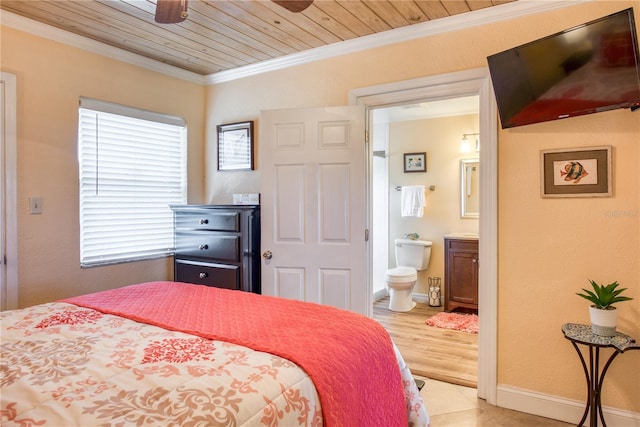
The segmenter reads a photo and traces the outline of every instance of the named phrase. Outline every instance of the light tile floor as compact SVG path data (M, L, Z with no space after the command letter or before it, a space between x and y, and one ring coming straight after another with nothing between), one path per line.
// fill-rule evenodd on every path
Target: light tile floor
M420 392L431 418L431 427L508 427L529 426L552 427L564 427L572 425L563 422L507 409L496 407L488 404L483 400L477 398L477 389L465 387L419 377L415 377L425 380L426 384Z

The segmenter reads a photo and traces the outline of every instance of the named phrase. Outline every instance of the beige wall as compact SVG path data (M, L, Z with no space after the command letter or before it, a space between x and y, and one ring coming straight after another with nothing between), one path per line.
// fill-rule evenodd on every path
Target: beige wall
M389 197L389 250L392 266L395 266L393 239L402 237L408 233L419 233L420 239L432 241L432 252L429 266L427 270L419 272L414 292L420 294L428 294L428 277L442 277L441 287L444 293L444 235L455 232L478 232L479 219L462 219L460 215L460 159L478 157L478 153L460 153L460 141L463 133L477 133L479 124L477 115L462 115L460 116L423 120L403 121L389 124L389 179L391 187ZM400 192L393 189L397 185L415 185L436 186L435 191L427 191L423 217L400 217ZM403 154L409 152L424 152L427 156L427 173L403 173Z
M78 102L80 95L183 117L188 123L189 200L202 203L203 183L203 168L202 151L204 131L204 87L186 82L8 28L2 27L1 70L17 75L18 122L17 126L18 252L19 301L21 307L79 294L112 288L143 281L168 279L173 277L172 258L102 267L81 269L79 261L77 130ZM42 196L44 213L30 216L28 202L30 196Z
M499 131L499 243L498 276L499 319L498 382L502 385L579 400L585 399L585 385L578 359L571 345L562 336L561 325L566 322L588 322L587 303L574 294L589 278L606 282L617 280L627 287L634 300L620 305L620 329L640 338L640 179L637 170L640 160L640 113L619 110L599 114ZM602 1L577 5L537 15L379 48L212 86L207 89L207 165L215 165L215 124L259 118L259 110L346 104L350 89L487 66L485 56L635 5L635 15L640 16L637 1ZM540 199L539 188L539 151L543 149L603 145L614 145L614 197L602 199ZM630 352L619 357L609 370L603 396L603 404L640 413L640 352ZM256 171L242 174L217 173L214 166L209 166L206 184L206 202L229 203L232 192L258 192L261 164Z

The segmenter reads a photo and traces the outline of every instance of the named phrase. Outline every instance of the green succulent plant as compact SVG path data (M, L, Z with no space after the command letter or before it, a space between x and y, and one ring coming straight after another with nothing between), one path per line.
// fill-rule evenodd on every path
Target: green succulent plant
M600 285L593 280L589 280L593 288L593 292L587 289L581 289L586 293L576 293L580 296L591 302L597 309L613 309L613 305L620 302L632 300L633 298L619 295L628 288L623 288L617 289L619 285L617 281L606 285Z

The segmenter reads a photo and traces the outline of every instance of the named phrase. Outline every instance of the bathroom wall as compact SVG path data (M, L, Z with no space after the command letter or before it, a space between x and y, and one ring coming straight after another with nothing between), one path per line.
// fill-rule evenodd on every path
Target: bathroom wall
M461 219L460 214L460 160L466 158L478 158L478 152L460 153L460 142L463 133L478 133L478 114L398 122L389 124L389 266L396 267L393 249L393 240L408 233L417 233L421 240L433 241L430 265L427 270L419 272L414 294L427 294L427 277L440 277L444 286L444 235L454 232L478 232L479 219ZM394 188L403 185L423 185L427 187L426 196L426 204L423 217L402 217L400 205L401 193ZM410 152L426 152L427 171L423 173L404 173L403 154ZM427 190L430 185L435 186L435 191Z

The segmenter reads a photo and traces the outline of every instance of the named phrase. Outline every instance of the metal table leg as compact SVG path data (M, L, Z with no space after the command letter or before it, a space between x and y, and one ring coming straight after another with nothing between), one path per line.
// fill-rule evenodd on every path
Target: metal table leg
M595 346L589 346L589 366L588 368L583 355L576 343L572 341L572 345L578 354L581 362L587 383L588 389L588 395L585 410L581 419L578 424L579 427L583 426L588 414L590 415L589 427L598 427L598 418L600 418L603 427L607 427L603 415L601 397L601 393L605 375L612 362L618 354L618 352L614 352L607 361L601 374L599 368L600 358L599 347Z
M607 361L600 375L600 379L597 385L597 406L600 416L603 427L607 427L603 415L601 398L602 393L601 393L605 375L609 367L614 359L618 356L619 352L615 351L610 357ZM594 427L598 426L597 425L597 419L595 425L594 423Z

